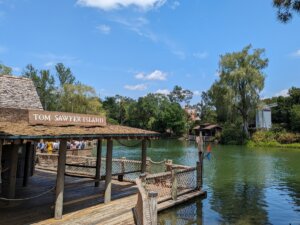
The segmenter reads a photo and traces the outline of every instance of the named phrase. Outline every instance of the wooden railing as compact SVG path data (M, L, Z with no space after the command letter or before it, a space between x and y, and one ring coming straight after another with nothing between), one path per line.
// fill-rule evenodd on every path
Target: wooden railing
M190 167L178 165L172 166L170 171L154 174L143 174L135 180L138 188L138 198L137 203L134 209L134 213L136 221L138 225L152 225L157 224L157 214L158 204L166 201L171 200L176 201L178 196L180 196L201 189L202 184L200 178L201 168L198 162L196 167Z
M138 178L137 177L136 182L138 189L138 196L137 203L134 209L134 214L137 225L157 225L157 193L152 191L151 192L147 192L144 186L145 186L145 173Z

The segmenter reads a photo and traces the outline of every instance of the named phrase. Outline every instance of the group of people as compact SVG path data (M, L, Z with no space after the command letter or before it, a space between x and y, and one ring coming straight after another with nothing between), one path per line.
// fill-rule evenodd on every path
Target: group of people
M48 141L44 142L42 139L37 145L37 150L38 150L43 153L48 153L50 154L54 152L52 151L58 151L59 149L60 143L59 141L51 142L53 141ZM85 141L70 141L72 142L67 142L67 149L75 150L77 149L81 150L85 148L86 144Z

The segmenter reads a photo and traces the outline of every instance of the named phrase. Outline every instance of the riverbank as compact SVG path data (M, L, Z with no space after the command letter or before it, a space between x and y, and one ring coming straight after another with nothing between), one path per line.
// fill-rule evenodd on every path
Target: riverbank
M276 141L266 142L256 142L249 140L251 141L248 141L246 145L248 145L246 146L250 148L257 147L270 147L287 148L295 148L300 149L300 143L294 143L286 144L282 144Z

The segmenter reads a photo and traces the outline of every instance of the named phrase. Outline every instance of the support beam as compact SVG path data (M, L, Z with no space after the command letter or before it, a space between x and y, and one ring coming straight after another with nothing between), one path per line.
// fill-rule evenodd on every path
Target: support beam
M97 181L95 183L95 187L99 187L100 182L99 181L101 177L101 163L102 147L102 139L98 139L97 145L96 164L96 171L95 178Z
M106 168L105 185L104 202L105 203L107 203L111 201L111 189L112 171L112 159L113 143L112 139L107 139L107 145L106 162Z
M59 153L58 162L57 174L56 187L56 192L55 211L55 219L62 219L63 209L63 202L64 190L64 186L65 174L64 176L65 171L66 155L67 145L67 141L65 140L61 140L60 143Z
M15 198L16 181L16 177L18 161L18 152L20 145L15 143L14 143L12 147L11 153L10 156L10 166L9 183L8 198L12 199Z
M32 157L32 151L33 151L31 142L27 142L26 144L25 151L25 162L24 169L23 182L23 186L26 187L28 182L29 173L31 168L30 169Z
M0 194L2 194L2 150L3 146L2 148L3 144L3 140L0 139Z
M147 141L148 140L144 139L142 141L142 161L141 172L144 173L146 172L146 168L147 152Z

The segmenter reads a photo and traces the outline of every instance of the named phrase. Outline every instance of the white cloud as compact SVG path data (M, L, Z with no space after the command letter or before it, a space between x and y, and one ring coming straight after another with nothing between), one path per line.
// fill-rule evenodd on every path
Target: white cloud
M21 70L19 67L18 67L12 67L13 72L17 73L22 71Z
M149 9L161 7L167 0L77 0L77 4L84 6L98 8L104 10L110 10L128 7L130 6L134 6L141 9L145 10L149 10Z
M111 27L107 25L103 24L100 25L96 27L98 31L99 30L101 33L106 34L110 34L111 30Z
M159 70L157 70L153 71L153 72L149 74L139 73L135 75L136 80L137 79L146 80L166 80L167 76L167 74Z
M195 91L193 91L193 95L196 96L201 96L202 92L197 90Z
M286 97L289 96L288 91L288 89L284 89L274 95L277 97L280 96Z
M208 53L206 52L197 52L193 54L194 57L200 59L204 59L208 57Z
M300 49L298 50L291 55L295 57L300 57Z
M160 94L167 95L171 92L167 89L158 89L155 93Z
M124 88L128 90L137 91L142 91L147 89L147 85L143 84L138 84L136 85L125 85Z

